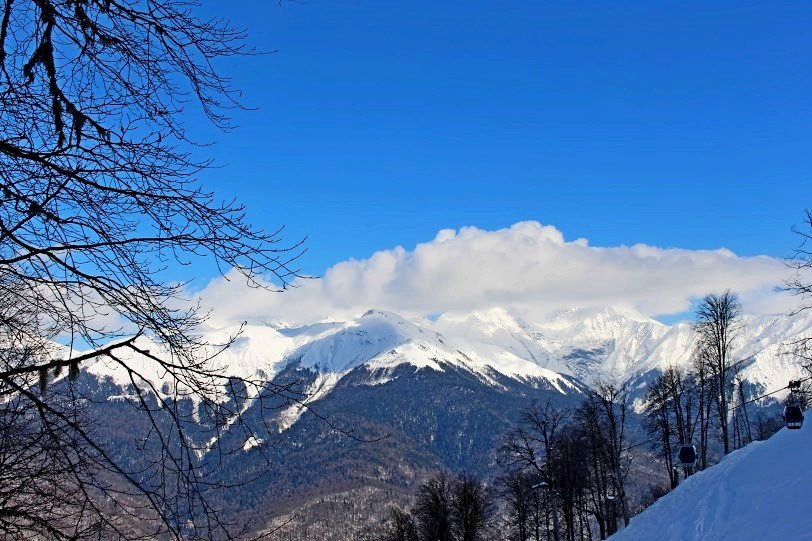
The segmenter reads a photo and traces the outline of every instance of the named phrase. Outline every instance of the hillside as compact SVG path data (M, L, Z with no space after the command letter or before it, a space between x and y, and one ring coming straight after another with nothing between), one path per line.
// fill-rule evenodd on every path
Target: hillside
M723 540L812 539L812 515L809 511L809 497L812 484L812 463L808 459L812 452L812 426L808 423L800 430L782 430L766 441L753 443L729 455L718 464L685 480L678 488L662 498L642 513L633 518L629 526L610 538L614 541L675 540Z

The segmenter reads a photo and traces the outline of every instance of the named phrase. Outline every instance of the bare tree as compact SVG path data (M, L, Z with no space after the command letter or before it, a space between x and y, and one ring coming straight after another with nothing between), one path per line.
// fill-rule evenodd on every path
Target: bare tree
M631 405L628 388L600 381L571 416L550 403L536 404L522 412L521 423L505 436L501 452L501 461L510 471L506 482L508 503L515 518L519 537L529 538L527 497L518 490L532 476L538 486L543 486L553 524L547 523L546 538L591 539L596 525L602 540L617 531L619 519L628 525L630 518L630 510L627 480L631 463L627 445L627 431ZM559 510L563 521L557 522Z
M279 394L296 401L297 393L259 380L237 384L210 361L217 352L198 339L195 330L206 316L183 298L184 284L167 282L164 271L169 264L187 265L211 256L223 273L232 272L254 286L282 290L297 274L298 244L280 246L279 231L265 232L246 223L242 205L221 202L201 188L196 177L212 163L193 158L194 143L183 128L184 111L196 104L217 127L229 131L228 109L240 106L229 80L213 69L219 57L252 53L243 46L243 33L221 20L201 20L194 15L194 5L182 0L151 2L136 0L7 0L0 16L0 295L0 432L4 445L0 458L0 527L7 538L151 538L164 535L176 538L230 538L242 530L221 517L210 492L234 482L216 476L227 448L209 454L228 425L250 431L240 420L240 402ZM117 455L84 410L79 367L99 357L116 364L129 376L134 396L133 405L145 427L139 445L145 456L130 460ZM197 415L208 421L213 444L202 448L187 431ZM172 381L169 392L161 392L132 359L138 357ZM201 403L200 411L186 412L180 403L191 396ZM87 353L52 346L54 340L89 349Z
M798 226L792 228L800 240L799 244L795 249L793 255L787 259L787 264L792 272L791 276L785 281L784 290L799 298L798 307L792 312L796 314L812 309L812 211L806 209L803 222ZM806 369L812 373L812 336L803 336L791 344L793 353L804 360Z
M421 538L427 541L451 541L455 540L452 522L454 491L454 480L446 472L441 472L423 483L418 489L414 511L417 518Z
M606 468L609 474L609 487L619 505L625 525L628 526L631 517L626 484L630 464L626 447L626 431L628 427L628 419L631 408L629 392L627 386L620 386L613 383L603 382L597 384L594 391L586 401L593 403L603 427L603 446Z
M502 455L507 465L530 469L548 483L552 482L552 477L547 460L552 455L560 431L568 420L569 414L565 411L553 405L549 400L543 403L535 403L521 413L521 421L519 426L505 436L502 447Z
M21 394L9 392L5 385L0 385L0 389L6 396L0 409L0 503L0 531L5 539L97 537L104 531L95 520L93 506L102 504L97 499L89 504L76 494L99 482L87 475L96 469L92 467L94 458L78 438L69 438L76 433L66 426L72 422L85 432L92 428L79 421L68 421L47 411L40 411L34 403ZM72 395L60 392L52 394L49 400L50 406L57 411L72 411L81 419L81 407ZM123 521L116 521L115 527L123 532L134 533Z
M413 516L408 512L395 506L391 506L389 512L389 517L384 527L384 533L382 537L382 541L418 541L418 530Z
M730 452L729 416L729 405L735 373L733 373L732 351L739 327L739 318L741 314L741 305L736 294L728 290L720 294L714 293L704 296L697 309L694 327L697 334L702 361L706 362L709 373L715 384L715 404L721 430L721 436L725 455Z
M693 352L693 371L694 389L697 401L697 423L699 448L698 469L703 470L708 466L709 444L709 433L713 423L712 410L715 403L717 380L712 377L709 347L699 340Z
M684 444L692 443L696 426L695 419L696 415L695 394L693 375L685 372L674 366L669 366L663 375L666 388L671 398L670 402L671 410L674 419L675 433L679 443Z
M741 376L737 375L735 379L734 388L734 399L732 423L733 425L733 439L735 448L738 449L743 447L753 441L752 429L747 406L748 402L745 396L744 388L745 382Z
M665 378L662 374L651 385L646 394L647 405L644 426L647 432L653 438L652 448L661 450L669 477L673 476L673 459L674 455L673 442L673 422L671 413L670 396ZM672 477L672 486L675 481Z
M522 412L520 425L505 435L500 454L505 466L511 469L529 470L546 483L546 491L549 496L549 507L552 520L551 529L553 538L557 539L559 529L557 497L559 481L556 477L557 471L553 466L561 434L569 418L569 413L555 406L549 400L541 404L536 403Z
M456 535L456 539L460 541L478 541L484 539L484 534L494 513L492 494L483 483L467 473L463 473L455 479L453 484L452 515L453 528Z
M557 437L557 441L552 456L549 460L551 473L556 480L555 491L555 498L551 497L551 506L556 504L562 515L562 520L559 526L568 541L584 538L591 535L588 520L586 516L587 508L586 494L590 487L591 481L588 468L588 446L585 440L583 432L576 425L570 424L563 428ZM558 528L553 524L552 539L558 539L557 534Z
M588 480L588 501L587 508L596 521L601 540L609 535L617 530L617 523L615 510L613 502L609 497L610 493L614 494L611 481L612 476L607 458L608 447L606 425L602 410L597 400L584 400L576 412L576 416L578 429L582 436L581 440L584 453L584 461L587 471L583 476Z
M675 472L673 459L675 452L683 444L693 444L697 422L701 417L696 410L696 399L700 388L692 374L686 374L674 366L667 368L651 385L646 396L647 402L645 426L649 434L656 439L653 447L661 450L673 486L679 481L674 476ZM687 476L691 473L686 469L683 474Z
M502 497L505 503L508 527L511 538L520 541L527 541L532 538L538 541L541 537L542 524L546 525L543 530L547 531L547 524L549 520L542 511L541 492L533 488L538 481L538 477L521 471L512 471L499 481L502 487Z

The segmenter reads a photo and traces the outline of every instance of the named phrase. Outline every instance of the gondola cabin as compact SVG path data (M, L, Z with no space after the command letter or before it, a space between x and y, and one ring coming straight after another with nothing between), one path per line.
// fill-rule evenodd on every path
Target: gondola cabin
M685 468L695 468L697 461L697 455L696 448L694 445L686 444L681 446L678 453L678 457L680 465Z
M789 405L784 407L784 419L788 429L801 429L804 419L804 415L800 406L796 405Z

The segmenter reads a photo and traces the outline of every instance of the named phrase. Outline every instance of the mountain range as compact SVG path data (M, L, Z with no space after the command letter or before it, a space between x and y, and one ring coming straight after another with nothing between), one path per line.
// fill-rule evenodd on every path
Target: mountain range
M689 367L695 334L690 323L665 324L625 308L565 309L533 322L506 308L496 308L468 314L443 314L435 318L406 318L391 312L371 310L356 319L299 325L279 323L208 329L202 337L214 347L236 337L230 347L212 359L226 374L300 388L302 400L292 401L279 397L247 402L242 415L249 430L225 430L223 445L237 451L224 458L224 472L238 476L267 470L264 476L230 496L226 505L236 515L248 513L264 522L308 507L330 495L363 492L387 501L398 501L425 475L435 470L468 471L488 479L498 473L496 457L502 435L517 421L520 411L535 401L550 400L563 407L576 407L590 387L601 381L632 385L638 410L648 382L668 366ZM796 338L812 335L812 317L800 316L742 316L733 353L750 393L773 391L805 373L789 346ZM83 369L82 383L99 402L100 416L114 424L124 413L119 403L132 393L130 376L118 365L101 359ZM169 379L145 359L133 355L128 360L158 388L169 394ZM140 345L160 356L162 347L141 337ZM123 433L115 444L127 446Z
M407 365L418 370L443 371L446 365L471 374L487 385L498 386L501 377L533 385L548 385L563 393L603 380L620 384L636 380L670 366L689 367L695 334L690 323L667 325L629 309L614 308L561 310L540 321L528 321L501 307L485 311L462 315L444 314L434 319L408 319L391 312L371 310L357 319L292 326L283 323L226 327L207 330L202 337L214 349L235 337L231 346L212 361L229 375L270 380L293 366L318 374L317 383L307 394L311 402L324 398L338 382L360 368L370 374L367 385L384 385L399 366ZM785 385L788 380L801 374L801 369L789 346L795 338L812 334L812 318L804 314L792 316L743 316L738 326L733 355L743 378L762 389ZM100 360L86 370L99 378L109 377L120 386L130 384L129 375L117 364ZM156 372L151 361L131 355L128 360L159 387L169 378ZM140 345L154 352L161 352L162 347L143 338Z

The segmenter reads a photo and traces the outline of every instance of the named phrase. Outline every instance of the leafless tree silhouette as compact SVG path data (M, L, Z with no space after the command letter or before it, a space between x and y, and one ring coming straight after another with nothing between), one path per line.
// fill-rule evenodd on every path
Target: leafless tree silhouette
M195 15L196 3L183 0L4 0L0 17L0 449L0 529L6 538L234 538L245 530L222 517L211 494L231 482L216 474L228 449L217 446L224 429L251 431L240 419L246 400L273 397L296 402L301 397L294 385L281 388L264 381L233 380L211 362L220 350L202 342L195 331L206 315L183 299L184 284L167 282L164 272L169 265L191 265L201 257L212 257L223 274L234 270L252 286L284 289L299 273L294 263L302 251L302 243L282 244L281 230L265 232L246 222L242 205L221 201L202 189L197 178L212 162L192 157L201 147L185 132L183 120L188 108L199 108L221 131L230 132L229 110L241 107L231 81L213 68L219 58L254 53L244 45L244 33L224 20L202 20ZM125 402L137 411L138 456L121 456L87 410L93 399L81 389L80 367L99 358L119 365L129 376L132 392ZM143 370L144 362L172 382L168 389L156 389ZM196 420L209 428L205 447L187 433ZM199 408L186 408L183 399L191 399Z
M803 222L798 226L792 228L800 240L791 257L787 259L787 264L792 272L790 276L786 281L783 289L799 298L799 305L792 313L799 313L812 309L812 211L806 210ZM793 352L805 361L807 370L812 371L812 337L804 336L791 344Z
M712 293L705 296L697 308L694 328L697 334L700 357L707 367L707 372L715 382L714 391L715 404L721 429L721 435L725 456L730 452L729 415L730 402L736 365L733 361L733 347L740 328L741 305L737 295L729 290L722 293Z

